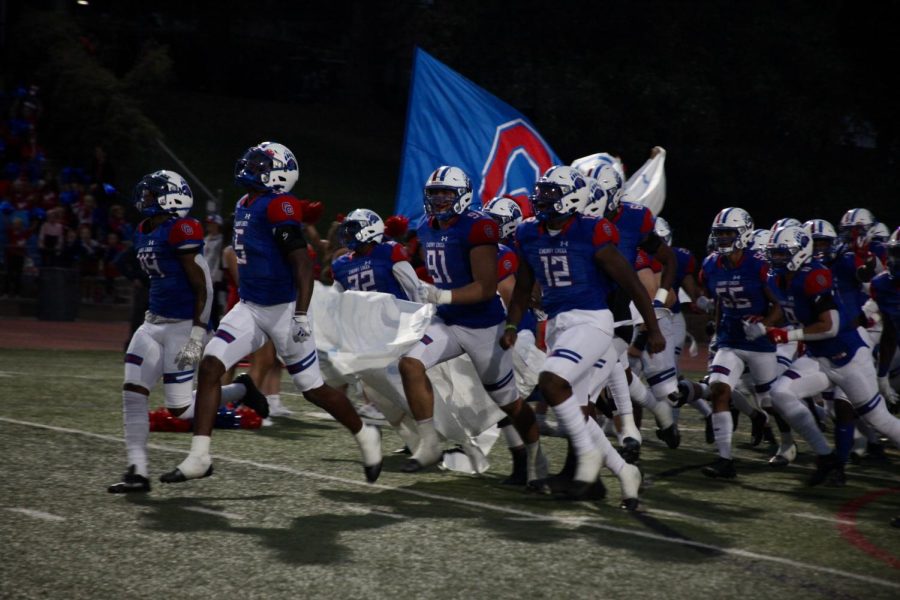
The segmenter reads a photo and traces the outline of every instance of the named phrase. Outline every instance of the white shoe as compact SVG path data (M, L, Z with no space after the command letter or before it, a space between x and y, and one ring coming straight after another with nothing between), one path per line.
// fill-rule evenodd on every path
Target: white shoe
M269 413L270 417L285 417L290 416L294 413L284 405L279 397L275 396L268 397L269 407Z
M635 465L627 464L618 475L622 493L622 502L620 506L627 510L636 510L638 506L638 498L639 490L642 479L640 471Z
M419 447L415 451L410 460L417 462L422 468L436 464L442 458L443 450L439 444L429 444L420 439Z
M478 475L485 473L490 467L488 460L481 449L476 444L469 440L466 440L461 446L464 453L468 458L471 464L472 470Z

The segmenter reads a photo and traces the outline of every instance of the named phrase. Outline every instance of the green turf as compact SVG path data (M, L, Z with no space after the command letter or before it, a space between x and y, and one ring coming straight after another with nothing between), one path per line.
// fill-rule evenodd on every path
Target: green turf
M894 450L891 464L851 466L847 488L805 488L801 482L810 473L808 455L784 472L773 472L764 465L769 449L749 449L746 419L735 436L740 475L735 482L708 481L698 471L714 457L702 440L702 424L690 409L683 412L684 448L669 452L646 429L642 464L647 480L642 513L630 516L616 508L620 496L614 479L604 474L610 497L601 503L565 503L498 485L509 466L505 450L498 446L491 455L492 472L480 478L436 471L411 476L398 472L403 458L389 455L377 486L365 485L354 440L336 424L316 417L317 410L295 395L283 396L295 415L261 431L215 431L213 445L215 476L171 487L155 483L150 495L122 497L105 493L124 468L120 405L121 355L107 352L0 351L0 478L0 598L294 598L317 597L354 598L597 598L768 597L779 593L791 598L896 598L900 593L900 570L846 542L831 520L844 504L874 490L900 487ZM859 509L857 531L896 564L900 555L900 532L886 525L900 510L900 493L889 493ZM179 463L190 443L189 434L153 434L150 458L153 477ZM560 439L547 439L544 443L558 466L565 449ZM401 445L393 432L384 433L385 450ZM63 521L24 514L14 509L38 510ZM156 392L150 404L163 403Z

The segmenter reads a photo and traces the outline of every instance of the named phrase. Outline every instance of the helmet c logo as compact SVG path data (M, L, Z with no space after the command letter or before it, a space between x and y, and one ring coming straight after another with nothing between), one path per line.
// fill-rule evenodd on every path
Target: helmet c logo
M286 215L291 216L294 214L294 210L290 203L288 202L284 202L283 201L282 206L283 211Z

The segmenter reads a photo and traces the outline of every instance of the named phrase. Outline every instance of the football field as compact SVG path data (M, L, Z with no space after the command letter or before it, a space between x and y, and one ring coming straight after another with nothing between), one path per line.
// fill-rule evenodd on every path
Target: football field
M282 398L295 414L261 430L216 430L213 437L214 476L173 486L158 483L158 474L179 464L190 444L189 434L151 433L150 463L153 490L145 495L110 495L105 490L125 469L121 416L122 354L103 351L0 350L0 598L623 598L900 598L900 530L887 525L900 511L900 452L889 450L890 461L848 466L846 488L804 487L812 468L808 449L801 441L798 463L780 472L768 468L769 447L749 447L749 421L743 417L734 438L739 477L729 482L709 480L698 471L716 457L703 440L703 422L691 408L682 409L683 447L673 452L656 440L646 420L641 465L645 478L641 510L633 515L616 508L621 497L616 480L603 471L609 497L600 502L563 501L500 485L511 464L501 439L491 453L491 472L479 477L432 469L412 476L398 471L406 457L389 453L403 444L392 431L384 430L385 469L376 485L365 483L355 442L347 432L297 395L286 378ZM566 454L563 439L544 439L555 472ZM150 408L162 405L161 393L154 391Z

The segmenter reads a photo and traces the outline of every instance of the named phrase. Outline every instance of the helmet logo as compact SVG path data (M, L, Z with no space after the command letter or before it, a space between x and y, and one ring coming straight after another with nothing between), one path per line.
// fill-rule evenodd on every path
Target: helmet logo
M290 203L291 202L283 202L282 205L282 209L285 214L291 216L293 216L294 212L294 210Z
M193 229L191 225L187 223L182 223L181 226L182 232L187 235L193 235Z

